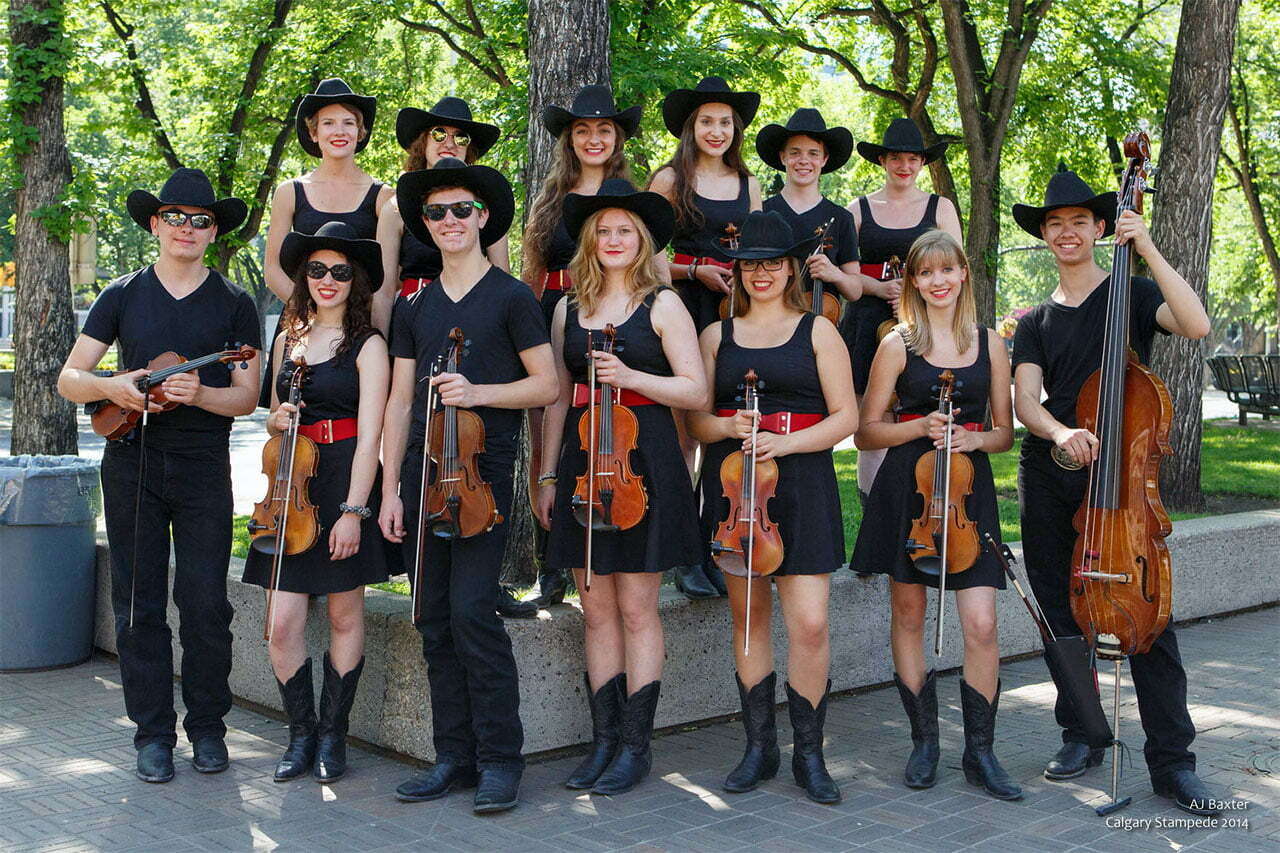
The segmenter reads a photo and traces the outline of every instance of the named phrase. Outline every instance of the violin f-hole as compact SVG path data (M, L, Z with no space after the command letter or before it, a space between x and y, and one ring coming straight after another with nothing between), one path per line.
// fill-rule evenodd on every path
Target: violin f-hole
M1149 590L1149 581L1150 575L1148 562L1145 555L1136 555L1135 562L1140 568L1140 584L1141 594L1144 600L1148 603L1152 603L1156 600L1154 595Z

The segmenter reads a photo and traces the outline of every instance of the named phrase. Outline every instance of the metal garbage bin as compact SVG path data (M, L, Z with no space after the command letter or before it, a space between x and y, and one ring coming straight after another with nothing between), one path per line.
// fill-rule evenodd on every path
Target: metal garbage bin
M99 462L75 456L24 456L0 457L0 672L80 664L91 655L95 612L95 545L97 518L102 508Z

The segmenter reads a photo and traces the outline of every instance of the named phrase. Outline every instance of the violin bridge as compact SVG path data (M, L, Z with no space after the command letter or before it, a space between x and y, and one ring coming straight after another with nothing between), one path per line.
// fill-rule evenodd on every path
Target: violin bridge
M1131 575L1127 573L1114 573L1095 571L1082 571L1077 573L1077 576L1084 579L1125 583L1131 582Z

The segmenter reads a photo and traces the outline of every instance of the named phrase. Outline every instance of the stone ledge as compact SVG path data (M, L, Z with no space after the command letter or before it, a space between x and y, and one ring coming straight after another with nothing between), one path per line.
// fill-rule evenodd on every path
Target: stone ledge
M1265 510L1176 522L1168 543L1174 563L1174 620L1192 619L1280 602L1280 578L1274 571L1275 555L1280 552L1280 510ZM352 736L417 758L432 759L430 708L419 634L409 625L410 598L370 589L366 601L366 666L351 719ZM526 752L533 753L584 743L590 739L590 722L583 682L583 617L578 607L564 604L543 611L537 620L507 622L519 669ZM667 658L656 724L660 727L699 721L739 711L730 646L731 623L725 600L691 602L665 587L659 604L666 637ZM864 582L845 570L833 578L830 606L833 690L840 691L890 681L893 673L888 644L887 580L881 575ZM239 697L279 710L280 702L261 635L264 604L262 589L239 582L243 561L233 559L227 588L235 609L232 690ZM1039 636L1012 587L997 597L1001 652L1009 657L1039 650ZM115 652L107 548L99 544L96 645ZM946 651L937 664L939 670L960 666L963 652L953 603L948 603ZM308 647L318 659L328 641L322 602L315 600L308 626ZM775 601L774 626L775 659L784 673L786 644L780 610ZM935 597L931 597L928 624L932 630ZM170 625L177 625L176 608L170 603ZM1019 544L1010 546L1021 559Z

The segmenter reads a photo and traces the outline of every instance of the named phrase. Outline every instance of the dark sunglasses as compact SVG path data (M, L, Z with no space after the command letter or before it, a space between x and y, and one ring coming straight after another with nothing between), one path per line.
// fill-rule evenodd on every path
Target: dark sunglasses
M752 271L758 268L762 268L769 271L776 271L782 269L785 263L786 258L772 258L770 259L741 259L737 262L740 270L747 271Z
M428 204L423 207L423 216L432 221L442 221L448 212L452 212L457 219L464 220L470 217L474 209L484 209L484 204L476 199L448 204Z
M449 131L442 127L434 127L429 132L431 138L437 143L443 143L451 136L457 146L464 147L468 146L471 140L469 134L459 131L457 132Z
M202 213L188 213L173 209L158 211L159 218L166 224L172 227L180 227L189 222L195 230L204 230L216 225L216 219L212 214Z
M314 280L322 280L327 273L335 282L349 282L353 280L354 274L353 267L345 263L336 264L331 267L317 261L309 261L304 268L308 278Z

